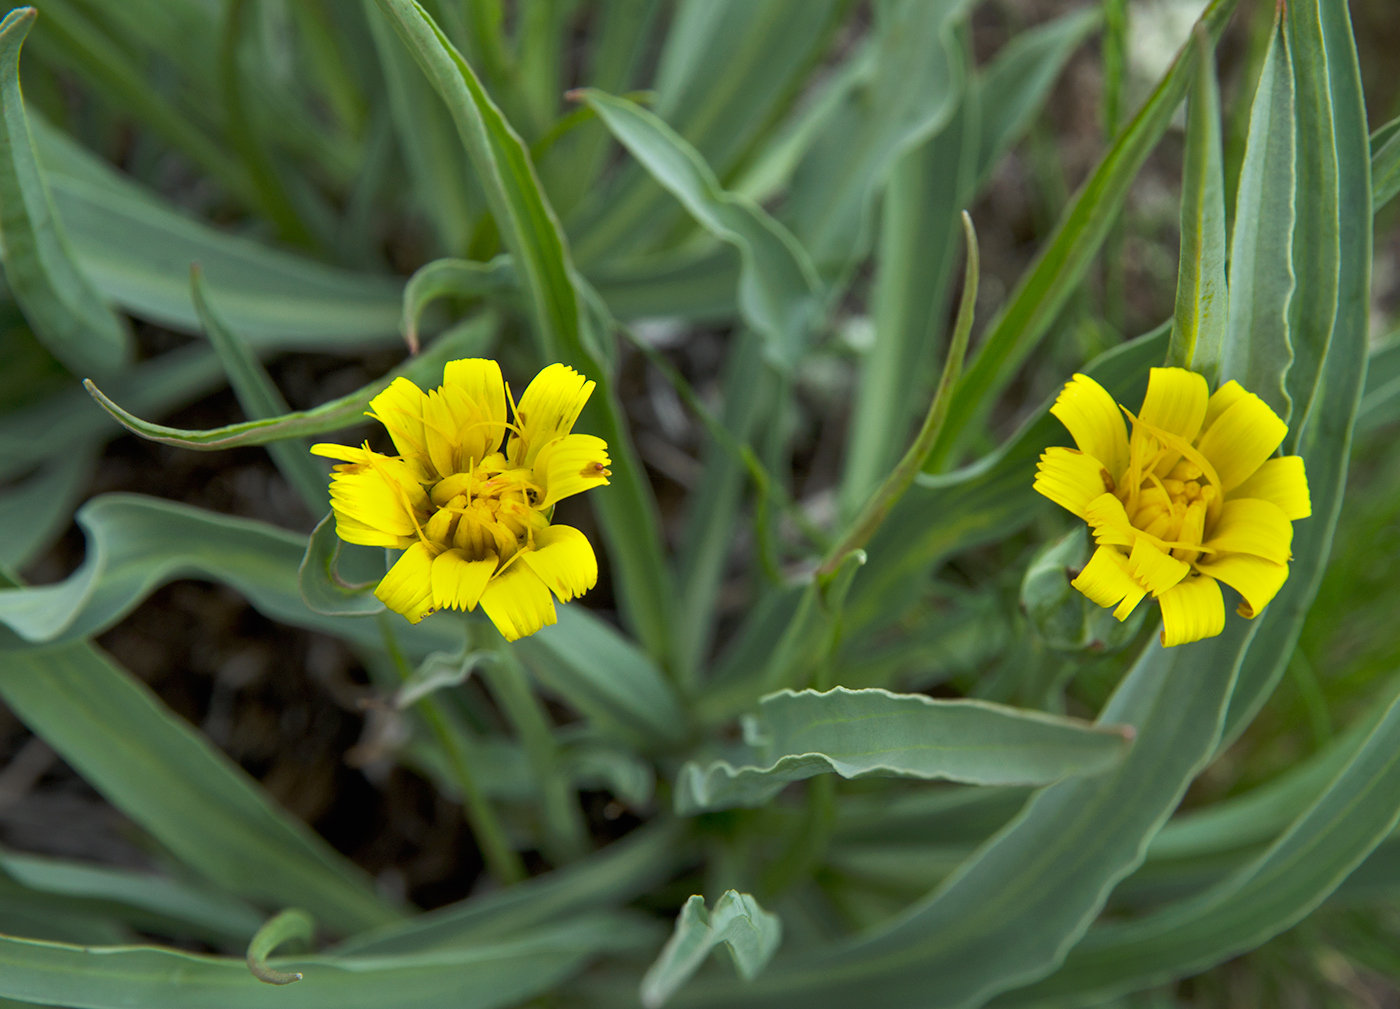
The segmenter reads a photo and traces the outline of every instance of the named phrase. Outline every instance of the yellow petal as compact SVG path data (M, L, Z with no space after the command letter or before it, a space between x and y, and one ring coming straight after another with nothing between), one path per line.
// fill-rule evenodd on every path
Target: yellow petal
M1236 488L1232 496L1240 498L1253 498L1268 501L1278 506L1291 522L1311 516L1310 494L1302 456L1286 456L1266 460L1255 473Z
M364 463L372 451L366 446L349 446L336 443L319 443L312 446L309 451L313 455L340 460L350 463Z
M1202 427L1207 430L1223 412L1248 393L1237 381L1231 380L1222 386L1210 397L1205 418Z
M461 550L450 549L445 551L435 558L432 565L431 580L433 604L436 609L452 608L474 610L483 592L497 567L497 558L493 553L481 560L472 560Z
M606 443L596 436L581 434L569 434L552 441L540 451L534 465L533 480L544 489L544 498L535 507L546 508L565 498L608 483L610 461Z
M1241 616L1252 618L1263 610L1286 582L1289 572L1288 566L1246 554L1229 554L1216 559L1207 558L1196 563L1198 570L1231 586L1245 598L1238 610Z
M1209 393L1205 378L1200 374L1181 368L1151 368L1148 388L1138 416L1144 422L1177 435L1189 442L1194 440L1199 432L1206 413Z
M507 641L513 641L535 633L543 627L558 622L553 600L547 586L529 567L517 562L491 580L480 598L480 605Z
M534 549L521 552L520 561L527 564L559 599L566 602L592 588L596 584L598 572L596 557L589 541L581 531L565 525L552 525L534 535Z
M1181 368L1153 368L1150 373L1149 384L1138 418L1144 424L1179 437L1189 444L1199 433L1205 414L1209 397L1208 387L1203 375ZM1167 476L1180 458L1180 453L1168 450L1153 470L1159 476ZM1144 436L1135 427L1134 438Z
M1042 455L1038 464L1034 486L1035 490L1080 518L1085 518L1088 503L1111 488L1105 482L1106 469L1098 459L1077 450L1061 447L1050 447Z
M1131 524L1121 501L1112 493L1104 493L1089 503L1085 510L1085 517L1094 534L1096 542L1102 545L1113 545L1132 547L1139 537L1139 533Z
M1190 565L1171 556L1143 538L1138 539L1132 548L1127 563L1129 572L1136 581L1155 596L1159 596L1180 582L1190 570Z
M425 544L419 542L409 546L381 580L374 593L389 609L402 614L412 623L417 623L434 608L431 581L433 554Z
M1116 606L1114 616L1121 621L1125 620L1146 594L1146 590L1129 573L1127 559L1115 547L1101 547L1097 549L1079 575L1071 582L1072 586L1098 605L1107 608Z
M516 407L516 421L520 436L511 440L510 457L512 464L528 468L533 466L537 455L548 443L570 431L595 387L595 383L564 364L553 364L540 371L527 388Z
M1225 617L1223 598L1217 582L1208 576L1198 575L1184 579L1159 597L1162 612L1163 626L1160 639L1163 646L1171 647L1196 641L1217 635L1224 629Z
M337 535L345 541L364 545L394 547L404 546L403 537L416 538L417 533L412 508L426 506L427 498L412 471L399 459L366 452L364 463L338 467L330 481L330 499L337 521Z
M1254 474L1282 442L1287 433L1287 426L1264 401L1254 394L1245 392L1226 408L1202 434L1197 446L1201 454L1210 462L1219 478L1224 492L1228 493Z
M400 376L386 389L371 400L369 415L379 420L389 433L400 455L422 457L427 454L423 428L423 413L427 397L413 382Z
M445 367L442 391L460 412L465 404L470 404L473 416L466 422L469 428L463 431L463 449L470 457L478 460L499 449L505 433L506 409L505 385L498 362L490 359L471 358L448 362Z
M1081 451L1101 461L1115 480L1120 478L1127 463L1129 453L1126 427L1122 413L1110 394L1088 376L1076 374L1061 392L1050 412L1059 419L1070 433Z
M1245 553L1281 564L1286 563L1291 557L1292 526L1283 511L1276 505L1264 500L1245 498L1226 501L1205 545L1217 554Z

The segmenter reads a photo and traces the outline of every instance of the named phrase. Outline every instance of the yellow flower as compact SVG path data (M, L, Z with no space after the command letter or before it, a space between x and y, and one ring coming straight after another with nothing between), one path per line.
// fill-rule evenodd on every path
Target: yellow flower
M315 444L312 453L344 461L331 478L331 496L338 537L347 542L404 551L376 588L376 597L414 623L440 608L474 610L479 603L507 640L516 640L557 621L551 591L564 602L582 594L597 583L597 561L590 543L579 529L550 523L554 505L563 498L609 482L607 445L600 437L569 433L596 385L566 365L553 364L539 373L507 416L508 389L496 361L471 358L447 363L442 387L426 393L402 377L371 401L369 414L385 425L399 453L396 457L341 444Z
M1211 396L1203 376L1181 368L1153 368L1143 405L1136 416L1118 405L1098 383L1079 373L1065 386L1051 411L1071 433L1079 450L1052 446L1041 456L1034 488L1089 523L1099 547L1072 585L1123 621L1148 593L1160 601L1163 621L1162 645L1173 646L1220 634L1226 621L1219 580L1233 587L1244 598L1237 612L1250 619L1261 611L1287 581L1293 521L1310 516L1310 497L1301 456L1272 457L1287 433L1287 425L1258 397L1231 380ZM1129 439L1123 415L1133 423Z

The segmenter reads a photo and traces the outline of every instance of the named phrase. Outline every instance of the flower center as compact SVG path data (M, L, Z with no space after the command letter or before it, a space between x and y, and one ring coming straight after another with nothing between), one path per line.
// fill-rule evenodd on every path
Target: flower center
M1170 546L1172 556L1189 563L1196 560L1207 531L1219 513L1221 497L1218 479L1197 451L1183 439L1161 431L1128 413L1133 425L1129 464L1115 493L1123 503L1130 522L1136 528Z
M531 542L534 534L549 524L536 505L543 499L543 489L534 483L530 470L510 467L501 454L493 453L466 472L449 475L431 486L428 497L435 508L422 524L424 541L437 551L454 548L462 551L470 561L493 557L502 562L508 561L517 551Z

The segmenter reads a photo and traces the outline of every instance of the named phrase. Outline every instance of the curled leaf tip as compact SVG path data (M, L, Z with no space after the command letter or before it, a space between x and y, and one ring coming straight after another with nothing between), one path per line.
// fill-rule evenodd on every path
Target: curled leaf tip
M315 928L314 921L309 913L301 909L293 908L284 911L270 919L259 929L250 942L246 954L248 968L254 977L265 983L282 986L302 980L304 976L300 971L284 972L270 967L267 963L267 958L277 947L290 940L297 940L309 943L313 936Z

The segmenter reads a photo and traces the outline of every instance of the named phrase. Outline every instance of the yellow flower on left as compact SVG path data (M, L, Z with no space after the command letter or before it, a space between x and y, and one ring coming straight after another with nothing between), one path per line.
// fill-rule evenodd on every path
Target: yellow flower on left
M1123 621L1149 593L1161 603L1164 646L1181 644L1220 634L1225 624L1224 602L1217 580L1233 587L1244 598L1237 612L1249 619L1261 612L1287 581L1294 521L1311 515L1309 489L1301 456L1272 457L1287 433L1287 426L1264 401L1232 380L1210 395L1204 376L1181 368L1153 368L1144 402L1136 415L1118 405L1097 382L1080 373L1067 384L1051 410L1070 432L1079 449L1051 447L1041 456L1034 489L1087 521L1099 546L1072 585ZM1124 416L1133 425L1130 438Z
M337 534L345 542L403 550L374 592L385 605L415 623L438 609L483 610L508 641L529 635L557 620L551 592L565 602L595 586L598 566L591 544L580 530L550 522L557 501L608 482L610 460L603 439L570 431L596 385L566 365L553 364L539 373L516 403L495 360L467 359L447 363L442 386L426 393L402 377L371 401L369 414L385 426L400 454L392 456L341 444L315 444L312 453L343 461L330 480Z

